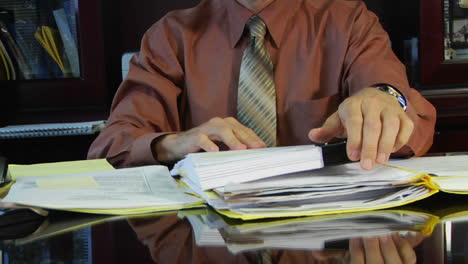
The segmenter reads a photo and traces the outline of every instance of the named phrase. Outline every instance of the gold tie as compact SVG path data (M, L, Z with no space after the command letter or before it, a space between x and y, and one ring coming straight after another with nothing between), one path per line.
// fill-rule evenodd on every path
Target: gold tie
M264 40L266 33L266 26L260 17L255 16L250 18L246 25L250 34L250 43L244 51L241 65L238 92L238 118L241 123L254 130L259 137L263 139L267 146L276 146L276 93L274 79L274 71L272 62L264 44Z

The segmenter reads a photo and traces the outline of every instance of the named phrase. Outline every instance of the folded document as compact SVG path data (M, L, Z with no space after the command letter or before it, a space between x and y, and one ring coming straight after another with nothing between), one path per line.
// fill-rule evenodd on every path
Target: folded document
M42 208L106 214L129 214L181 209L200 206L203 201L192 195L185 193L170 176L167 168L163 166L149 166L135 168L76 174L18 178L11 188L8 194L1 202L10 203Z
M360 211L389 208L406 204L423 199L441 190L454 193L468 193L468 156L437 157L417 158L407 160L390 162L388 166L377 166L373 171L363 171L358 163L353 163L321 168L321 155L314 146L299 146L253 150L213 153L201 153L191 154L170 172L174 175L180 175L182 181L218 211L230 217L246 220L265 218L317 215Z

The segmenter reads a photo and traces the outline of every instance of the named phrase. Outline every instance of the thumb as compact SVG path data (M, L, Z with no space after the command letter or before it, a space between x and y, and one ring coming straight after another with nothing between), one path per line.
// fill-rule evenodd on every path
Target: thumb
M338 112L336 112L330 116L325 122L322 127L313 129L309 132L308 136L311 141L319 143L325 143L338 136L343 134L344 127L343 126L340 118L338 114Z

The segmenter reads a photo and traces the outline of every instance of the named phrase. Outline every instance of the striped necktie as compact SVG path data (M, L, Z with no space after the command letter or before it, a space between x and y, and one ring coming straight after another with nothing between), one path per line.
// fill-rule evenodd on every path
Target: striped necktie
M238 118L241 123L254 130L259 137L263 139L267 146L271 147L276 145L276 96L273 65L264 43L264 39L266 34L266 25L259 16L253 16L247 23L247 27L250 34L250 41L243 54L240 73L238 92Z

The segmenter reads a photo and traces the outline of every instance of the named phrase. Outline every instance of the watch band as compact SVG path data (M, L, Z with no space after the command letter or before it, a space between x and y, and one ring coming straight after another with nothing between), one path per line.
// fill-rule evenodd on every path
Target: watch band
M405 98L399 90L389 85L385 84L380 84L382 85L377 85L376 88L396 98L399 103L403 109L405 111L406 111L408 106L406 98Z

